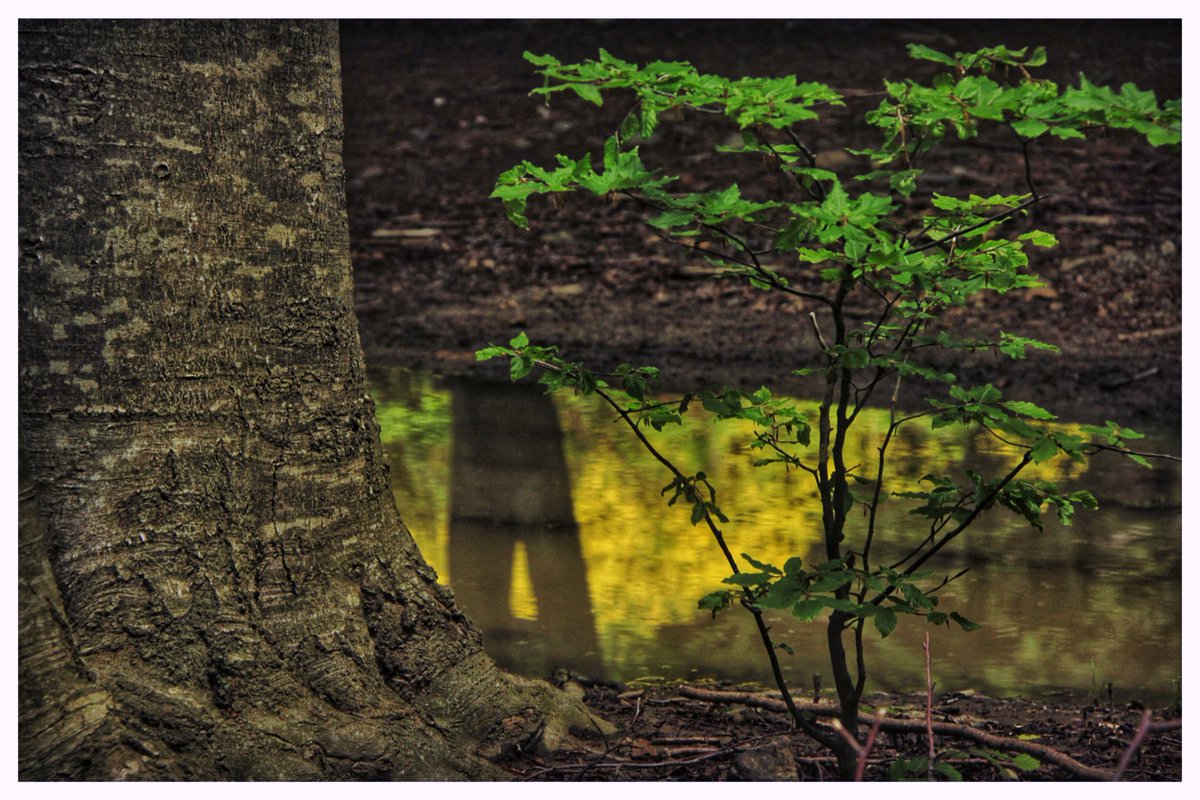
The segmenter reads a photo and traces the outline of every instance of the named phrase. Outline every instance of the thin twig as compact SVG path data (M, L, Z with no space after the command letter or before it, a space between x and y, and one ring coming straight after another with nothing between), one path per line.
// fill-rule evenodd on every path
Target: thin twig
M809 315L812 325L818 340L823 350L829 351L829 346L825 340L821 331L815 312L810 312Z
M914 560L912 564L904 570L903 575L907 577L916 572L918 568L968 528L983 511L989 508L1003 490L1032 460L1031 451L1026 451L1022 458L989 492L956 527L944 535L925 552ZM872 604L878 605L895 591L894 584L871 600ZM915 550L903 559L905 561L916 553Z
M921 252L941 245L947 242L953 243L958 237L963 236L996 221L1009 217L1049 197L1049 195L1040 195L1032 198L1011 209L991 215L975 224L953 232L943 237L912 248L905 252L912 253Z
M965 567L953 576L944 577L939 585L923 592L927 595L930 595L935 593L950 583L960 578L970 571L970 567Z
M873 747L881 727L886 710L878 710L875 715L875 721L870 729L866 740L864 744L863 751L856 770L855 777L855 781L860 782L863 780L867 763L867 759Z
M744 241L721 226L697 222L700 226L713 232L726 239L750 257L751 261L746 261L724 253L713 253L697 246L677 241L655 231L656 235L665 240L683 247L696 250L711 256L715 256L729 260L747 267L755 272L757 278L775 289L796 296L831 304L831 300L823 295L795 289L782 283L763 267L758 258L759 253L768 251L755 251ZM627 190L621 190L622 194L657 211L664 212L665 208ZM753 225L758 223L749 222Z
M1120 781L1131 763L1134 756L1140 747L1150 727L1151 711L1147 708L1143 713L1142 717L1134 736L1121 758L1117 769L1111 779L1113 781Z
M761 126L756 126L754 132L757 137L786 171L786 163L774 146L761 130ZM811 199L821 200L825 196L823 191L813 191L813 188L805 184L801 174L794 172L788 172L792 177L799 188L807 194ZM817 186L819 190L821 189L819 182ZM807 154L811 157L811 153Z
M931 674L931 658L930 635L927 630L924 635L923 646L925 661L926 685L926 701L925 716L928 744L927 777L929 781L933 781L933 766L936 755L935 750L932 716L933 692L933 686Z
M1147 458L1151 458L1182 462L1182 457L1169 454L1144 452L1109 445L1097 444L1091 444L1090 446L1095 448L1096 452L1103 451L1113 452L1125 455L1135 455Z
M868 759L883 721L886 709L876 711L873 722L864 743L860 744L845 728L838 719L834 719L833 726L855 753L857 762L854 777L854 782L863 782Z

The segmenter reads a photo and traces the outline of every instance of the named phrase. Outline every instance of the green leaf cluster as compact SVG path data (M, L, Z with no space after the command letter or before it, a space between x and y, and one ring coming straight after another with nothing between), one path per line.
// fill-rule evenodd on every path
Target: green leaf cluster
M1132 129L1145 136L1153 146L1181 143L1181 104L1178 100L1159 104L1153 92L1145 91L1128 82L1118 91L1092 84L1081 73L1078 87L1060 88L1050 80L1035 78L1029 71L1047 62L1044 48L1014 50L1001 46L950 55L922 45L909 45L910 56L950 68L934 76L929 85L912 80L884 82L888 96L866 120L886 132L883 147L858 151L881 164L904 163L926 151L951 132L964 140L978 135L980 122L1008 123L1021 138L1032 140L1047 134L1062 139L1084 138L1086 130L1100 127Z
M691 505L691 524L695 525L706 520L710 522L714 518L725 524L730 520L717 506L717 491L708 480L705 472L700 471L692 475L677 475L660 491L663 496L670 494L667 503L671 507L682 498Z
M626 90L634 93L638 101L636 113L630 112L622 126L622 136L636 135L646 139L652 135L664 110L677 107L698 110L719 111L735 121L741 129L760 125L781 128L819 117L813 108L822 104L843 105L841 96L823 83L799 82L795 77L730 79L714 75L701 74L687 62L654 61L642 67L615 57L601 48L598 59L566 65L552 56L526 53L524 58L540 68L538 72L544 76L544 85L532 93L548 96L556 92L570 91L597 105L603 105L603 91Z
M749 421L756 466L780 464L812 476L820 499L827 561L810 565L793 555L780 567L742 554L748 568L724 578L723 587L702 597L697 606L715 615L739 600L754 612L776 608L808 622L823 616L860 636L868 619L881 637L893 633L902 614L972 631L978 624L940 606L936 592L954 577L935 582L920 567L993 507L1007 509L1041 532L1047 512L1069 525L1077 508L1096 508L1096 499L1086 490L1067 491L1021 471L1062 456L1079 461L1102 450L1116 450L1145 465L1145 457L1127 448L1140 434L1116 423L1068 429L1037 403L1005 397L995 385L964 386L938 366L937 352L960 349L1023 360L1030 351L1059 352L1049 343L1009 332L961 337L950 330L951 309L974 305L984 293L1004 293L1043 286L1030 267L1031 254L1059 243L1053 234L1035 227L1013 230L1043 198L1033 183L1030 151L1044 140L1080 139L1095 129L1129 129L1158 146L1181 142L1181 106L1127 83L1116 89L1094 84L1081 75L1078 86L1064 88L1033 73L1047 61L1044 49L998 46L951 54L915 43L908 52L925 66L923 79L884 80L884 99L864 117L880 136L875 146L848 151L861 158L835 170L820 162L802 135L822 107L843 103L829 86L792 77L731 79L701 73L686 62L655 61L640 67L600 49L598 58L574 63L526 53L545 81L532 93L546 97L566 92L598 106L617 93L633 102L615 130L604 139L599 167L590 156L559 155L549 168L525 160L500 175L493 193L513 223L526 228L529 198L571 192L632 198L644 212L644 222L666 245L684 248L716 269L713 277L742 279L760 290L785 293L804 303L821 351L820 361L792 371L824 381L825 395L815 413L773 396L769 389L698 389L670 399L657 398L658 369L626 364L600 374L562 357L554 346L534 346L525 334L478 351L478 359L507 358L513 380L534 374L546 389L600 395L672 474L661 495L710 528L729 562L735 561L716 523L729 524L706 473L680 470L646 438L698 408L720 420ZM777 183L753 178L703 191L683 191L674 176L646 165L640 153L671 118L694 112L723 117L740 136L740 144L715 144L716 153L761 162ZM921 419L935 428L952 425L976 426L1014 454L1017 462L1001 475L986 476L967 468L964 480L929 473L900 492L885 471L887 446L901 427ZM974 138L988 125L1017 137L1027 167L1024 185L958 195L926 191L924 158L947 137ZM879 447L878 474L867 478L845 460L847 439L858 414L887 379L893 379L891 424ZM907 556L892 567L870 566L880 504L892 498L907 503L917 532ZM926 412L903 414L896 407L901 381L947 384L947 397L929 399ZM1036 759L977 750L1005 774L1037 767ZM900 759L888 773L897 780L927 773L925 759ZM938 760L932 768L950 780L962 778L952 766ZM859 534L859 550L844 540ZM863 522L850 520L860 506Z
M842 612L850 621L870 619L881 636L886 637L896 629L900 614L923 617L931 624L948 625L951 620L967 631L978 629L979 625L957 613L937 610L938 598L918 584L932 577L927 573L904 573L884 566L870 571L856 567L851 558L838 558L806 568L802 559L795 556L788 559L781 568L743 553L743 557L755 570L735 573L722 582L748 590L757 608L786 610L797 619L810 623L829 611ZM711 608L719 591L702 598L700 608Z
M1125 451L1128 446L1127 441L1140 439L1144 438L1144 434L1122 426L1111 420L1107 420L1104 426L1094 426L1086 425L1082 427L1082 431L1092 436L1093 441L1109 448L1114 448L1120 451ZM1140 465L1149 468L1150 464L1144 456L1133 452L1125 452L1126 456Z

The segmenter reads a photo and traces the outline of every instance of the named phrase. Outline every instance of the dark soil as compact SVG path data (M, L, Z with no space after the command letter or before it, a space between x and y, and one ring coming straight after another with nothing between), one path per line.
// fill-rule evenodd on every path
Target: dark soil
M730 281L712 281L693 259L650 236L636 207L569 196L560 208L533 202L528 232L512 227L490 194L497 174L522 160L551 164L555 153L597 152L626 109L616 102L601 109L559 94L550 108L527 94L538 82L521 51L550 52L564 59L594 57L600 46L628 60L680 59L722 75L796 74L830 84L848 97L848 106L804 132L824 167L850 167L843 149L872 143L860 115L878 104L882 77L928 77L932 65L907 59L904 44L916 41L944 50L1044 44L1051 58L1044 75L1066 84L1081 70L1097 83L1135 82L1163 99L1181 94L1181 28L1179 22L1077 21L1069 23L988 20L967 22L892 21L748 22L358 22L342 24L346 123L345 154L357 310L369 367L417 367L451 375L504 380L504 365L475 363L473 351L525 329L536 343L558 343L566 356L603 370L623 361L660 366L667 389L726 383L771 387L813 397L818 389L787 376L816 358L804 306ZM1071 418L1178 429L1181 411L1181 155L1118 132L1078 142L1040 142L1032 157L1036 180L1048 199L1034 207L1031 224L1054 233L1062 244L1032 256L1048 287L986 298L986 304L962 310L949 320L964 330L1014 332L1058 343L1063 352L1013 363L983 355L942 363L967 383L989 382ZM717 780L754 776L742 748L780 764L780 741L806 781L832 778L832 762L776 713L680 698L672 687L642 687L640 695L598 685L587 688L587 703L625 732L609 743L545 758L527 755L508 764L515 774L532 779ZM1059 708L1021 701L943 696L935 713L1013 735L1026 732L1090 765L1115 768L1139 720L1138 710ZM713 154L711 145L732 132L717 121L685 119L669 125L644 153L663 152L661 163L698 190L738 182L747 194L780 189L744 162ZM928 193L1024 193L1021 150L1012 139L989 137L973 143L947 143L914 202L928 201ZM1127 778L1173 780L1181 778L1181 733L1151 736ZM923 738L880 737L868 777L880 778L895 756L924 753ZM1002 772L976 755L954 760L968 779L999 779ZM1057 768L1042 767L1021 779L1069 778ZM922 706L917 697L887 699L888 705ZM967 746L941 740L941 752Z
M812 396L818 391L787 377L793 368L814 362L816 353L803 306L731 281L711 281L693 258L651 237L634 205L570 196L559 210L535 201L528 232L511 226L489 194L499 173L524 159L551 164L555 153L597 152L626 109L618 101L597 107L559 94L550 108L527 94L538 82L521 51L551 52L565 59L593 57L601 46L629 60L684 59L704 71L730 75L796 74L828 83L848 96L847 109L828 113L804 133L825 167L849 166L843 148L872 142L860 115L878 104L882 77L929 76L932 65L907 58L904 43L916 40L944 50L969 49L996 43L1046 45L1051 58L1044 74L1064 84L1084 70L1094 82L1134 82L1166 99L1181 94L1181 30L1178 22L829 22L363 22L343 24L347 179L358 313L369 364L421 367L449 374L502 378L502 365L475 365L473 350L526 329L535 342L560 344L565 355L604 370L622 361L660 366L667 389L704 383L770 386ZM1046 404L1062 415L1092 421L1115 416L1128 425L1149 420L1169 430L1179 424L1181 354L1181 156L1118 131L1079 142L1040 142L1032 157L1039 189L1051 197L1034 208L1032 223L1059 236L1060 247L1033 255L1048 287L987 297L986 305L962 310L951 321L967 329L1016 332L1058 343L1063 352L1014 363L982 355L945 363L966 383L994 382L1008 394ZM711 145L732 133L723 120L686 118L665 128L643 154L661 153L662 165L698 189L738 181L747 193L780 190L746 161L714 154ZM948 143L913 202L926 203L929 192L1024 192L1023 162L1015 140L997 136L970 143Z
M790 729L787 715L742 704L719 704L682 696L679 685L584 686L570 679L561 681L569 691L579 693L596 713L621 727L616 735L548 755L514 752L503 766L522 780L658 781L837 780L836 764L829 752L801 733ZM934 697L931 720L967 725L986 732L1048 746L1089 767L1116 771L1142 719L1141 707L1056 707L1024 700L996 699L967 693ZM1044 761L1029 772L1014 768L997 750L985 755L976 744L942 735L934 735L936 759L945 761L969 781L1017 780L1026 781L1076 780L1072 772ZM1121 779L1141 781L1176 781L1182 778L1182 732L1178 729L1148 734ZM880 734L869 754L865 780L884 780L893 761L927 755L929 744L926 734ZM876 695L864 699L872 708L887 708L886 718L925 721L925 695ZM1155 721L1173 718L1169 710L1154 711Z

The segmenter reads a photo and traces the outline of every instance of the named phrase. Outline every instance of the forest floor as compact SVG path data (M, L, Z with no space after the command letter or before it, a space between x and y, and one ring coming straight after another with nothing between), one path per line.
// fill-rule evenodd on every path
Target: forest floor
M703 781L836 780L836 763L829 752L790 725L787 713L758 707L747 697L714 702L719 694L769 696L769 692L729 685L633 684L626 686L581 683L567 678L559 683L582 698L595 713L620 727L618 734L550 754L515 753L502 765L519 780L590 781ZM963 726L1030 745L1050 747L1080 765L1115 772L1142 722L1141 706L1111 706L1101 701L1082 706L1061 706L1020 699L999 699L968 692L934 696L930 716L933 723ZM1046 781L1082 779L1074 768L1056 765L1042 753L1013 760L1017 754L934 731L935 763L946 764L968 781ZM1176 781L1182 778L1182 730L1176 729L1148 733L1122 776L1122 780ZM884 780L898 758L910 762L929 753L929 739L924 729L914 732L880 733L868 757L865 780ZM907 720L910 728L925 726L926 695L876 695L863 698L868 709L886 709L885 720ZM1178 718L1173 711L1158 709L1151 715L1156 722ZM923 771L909 779L925 780ZM833 708L828 695L823 706Z
M369 365L422 368L459 377L506 379L504 364L475 364L474 350L525 330L534 343L560 345L564 356L603 371L621 362L659 366L666 390L728 384L816 397L819 389L790 374L818 359L805 303L729 280L714 280L706 263L654 236L635 204L561 194L561 205L531 201L529 230L514 228L490 194L499 173L524 160L548 166L557 154L597 153L628 108L617 100L600 108L563 92L549 106L527 93L541 83L521 52L552 53L566 60L596 56L599 47L639 64L656 58L690 60L702 71L735 76L789 74L826 82L846 96L846 108L829 110L801 130L821 166L843 172L868 168L843 149L874 144L861 115L879 104L883 77L930 79L937 65L907 58L907 41L954 52L994 44L1047 46L1050 60L1041 74L1065 85L1084 71L1096 84L1136 83L1164 99L1181 95L1181 36L1178 22L919 22L865 21L421 22L344 22L345 156L358 316ZM1015 362L985 353L940 362L968 385L992 381L1010 397L1038 402L1067 419L1178 428L1181 409L1181 155L1120 131L1069 141L1039 141L1031 152L1034 181L1046 197L1019 226L1036 226L1057 235L1060 246L1031 253L1031 268L1045 279L1044 287L983 296L980 305L954 310L945 321L949 329L991 334L1001 330L1054 342L1062 351ZM643 158L675 175L692 191L737 183L748 197L789 191L754 160L712 152L734 132L727 120L699 115L667 123L642 150ZM950 141L931 155L912 205L918 214L934 191L958 195L1027 192L1020 145L998 133L966 142ZM913 383L908 400L915 403L935 389Z
M1083 70L1093 82L1111 85L1132 81L1165 99L1181 96L1181 30L1178 22L1042 21L932 21L354 22L342 24L346 167L357 312L369 367L405 366L460 377L506 380L499 364L476 364L474 350L525 330L535 343L560 345L563 355L602 371L622 362L660 366L665 390L725 383L815 397L818 388L790 374L818 358L803 305L732 281L714 281L706 266L653 236L633 204L567 196L561 205L531 202L529 231L514 228L489 194L499 173L523 160L552 165L555 154L597 153L626 110L619 102L599 108L560 93L549 107L527 93L540 82L521 52L552 53L565 60L594 57L601 46L627 61L689 60L703 71L732 76L792 74L828 83L847 97L846 109L831 111L804 133L823 167L842 171L863 168L844 149L873 143L861 115L879 104L883 78L929 78L934 65L908 60L904 45L913 41L951 52L996 44L1047 46L1050 61L1041 74L1067 84ZM940 362L966 383L993 382L1009 396L1035 401L1067 418L1179 429L1181 410L1182 304L1182 186L1180 153L1119 132L1076 141L1037 143L1032 159L1033 178L1046 197L1023 223L1055 233L1061 245L1030 257L1045 287L988 296L985 304L955 310L945 322L958 331L1015 333L1054 342L1062 351L1015 362L981 354ZM770 775L815 780L834 776L833 763L778 712L684 697L677 686L596 686L577 686L598 714L622 726L624 733L587 750L513 759L507 766L519 777L542 780L713 780ZM1138 726L1139 709L1056 707L1034 702L954 695L937 698L934 716L1050 745L1089 765L1114 769ZM664 125L642 156L678 175L693 192L738 182L749 196L781 190L763 170L711 150L733 132L719 120L686 118ZM936 192L961 195L1026 192L1022 148L1010 138L987 136L969 143L946 141L912 199L915 213ZM1149 736L1126 778L1178 780L1183 770L1179 730ZM937 752L968 779L1001 779L1004 771L964 743L939 736ZM928 746L921 735L880 736L867 777L881 777L897 755L920 756ZM874 698L871 702L923 720L923 697ZM1056 766L1019 774L1024 781L1072 777ZM914 402L931 389L915 385L906 400Z

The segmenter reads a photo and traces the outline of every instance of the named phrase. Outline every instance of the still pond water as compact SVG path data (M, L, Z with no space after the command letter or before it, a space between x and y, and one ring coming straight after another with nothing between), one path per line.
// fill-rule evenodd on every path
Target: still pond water
M441 382L426 375L400 371L374 377L373 389L397 505L426 559L484 632L485 648L504 668L541 677L562 666L596 678L716 678L770 683L759 640L748 615L735 608L715 619L696 608L697 598L721 586L728 569L706 529L689 525L688 510L667 507L659 492L669 476L595 398L545 397L536 386ZM922 634L930 629L938 691L972 689L993 695L1080 699L1112 680L1116 699L1166 703L1174 698L1181 669L1181 495L1179 467L1173 462L1148 471L1119 456L1102 456L1083 466L1062 458L1040 465L1033 475L1097 494L1100 511L1080 510L1070 528L1048 519L1042 535L1006 511L993 510L931 566L938 575L971 570L941 591L941 605L985 626L972 634L904 618L889 639L867 636L869 690L918 691L924 689ZM733 551L781 565L791 555L821 561L819 505L808 474L752 466L744 429L697 415L685 428L666 429L654 441L685 472L706 471L731 522L723 528ZM987 476L1012 461L987 438L958 427L936 431L913 422L889 450L889 465L913 481L926 473L962 475L958 464L972 464ZM828 673L822 624L804 624L782 613L770 619L776 640L790 644L796 655L780 654L788 679L798 687L810 686L813 673ZM889 422L887 410L863 411L846 455L871 475L875 443ZM881 511L882 534L922 537L920 525L897 502ZM1178 435L1150 432L1145 449L1178 453Z

